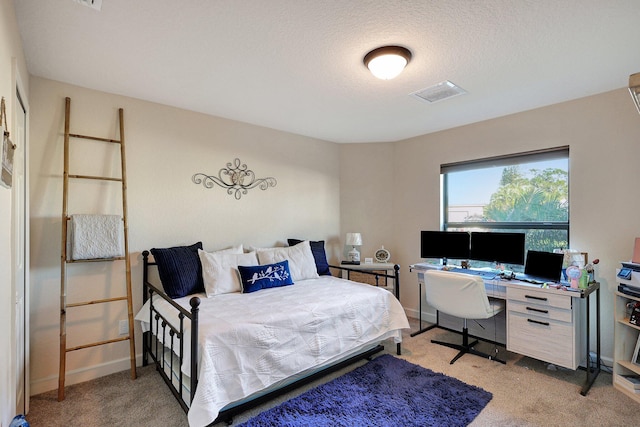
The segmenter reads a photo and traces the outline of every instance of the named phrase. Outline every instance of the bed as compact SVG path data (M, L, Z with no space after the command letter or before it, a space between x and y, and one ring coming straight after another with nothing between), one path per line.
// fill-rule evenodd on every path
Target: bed
M400 355L401 330L410 327L398 297L384 288L350 281L331 275L331 271L349 268L327 265L323 242L296 241L288 248L265 248L247 252L241 247L208 253L201 249L201 243L189 246L150 250L155 260L150 260L148 251L143 252L143 280L144 304L136 316L143 329L143 364L151 360L187 414L190 426L205 426L221 421L231 422L233 416L264 401L363 358L368 358L383 349L382 341L393 340ZM399 293L399 269L392 275L373 273L377 280L396 280L394 288ZM171 271L180 291L166 286L168 263L178 271ZM181 255L174 255L177 248Z

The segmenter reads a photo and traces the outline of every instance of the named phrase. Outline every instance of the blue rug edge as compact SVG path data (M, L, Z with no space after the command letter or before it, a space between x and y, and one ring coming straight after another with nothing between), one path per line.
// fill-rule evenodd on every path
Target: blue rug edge
M262 412L245 422L239 427L286 426L364 426L393 425L400 422L407 427L415 427L444 425L463 427L471 423L493 398L493 394L477 386L468 384L458 379L415 364L389 354L384 354L342 375ZM403 376L403 378L386 378L386 373Z

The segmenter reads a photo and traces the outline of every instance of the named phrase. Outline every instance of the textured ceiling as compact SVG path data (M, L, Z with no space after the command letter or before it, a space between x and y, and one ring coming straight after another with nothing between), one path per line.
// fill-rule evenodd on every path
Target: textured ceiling
M30 74L37 76L335 142L369 142L394 141L624 87L630 74L640 71L640 0L631 0L289 0L103 0L101 12L69 0L13 0ZM389 44L405 45L413 52L413 60L397 79L383 82L370 75L361 60L370 49ZM407 95L448 79L469 93L432 104Z

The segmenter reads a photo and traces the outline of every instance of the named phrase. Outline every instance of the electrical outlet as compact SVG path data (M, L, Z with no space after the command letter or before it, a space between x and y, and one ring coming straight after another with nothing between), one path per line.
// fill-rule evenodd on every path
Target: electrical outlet
M119 323L119 333L120 335L124 335L128 334L129 330L128 329L128 320L120 320Z

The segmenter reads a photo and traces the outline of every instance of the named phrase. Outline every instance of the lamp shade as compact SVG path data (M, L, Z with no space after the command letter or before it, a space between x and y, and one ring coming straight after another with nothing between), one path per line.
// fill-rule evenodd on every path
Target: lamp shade
M360 233L347 233L346 236L346 245L351 246L361 246L362 244L362 238Z
M640 73L636 73L629 76L629 90L638 111L640 114Z
M364 63L374 76L380 79L389 80L398 76L409 62L411 58L411 52L406 48L399 46L385 46L373 50L364 57Z

